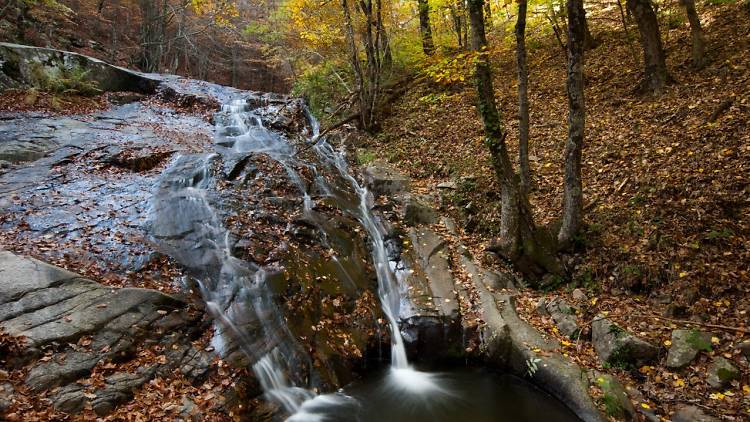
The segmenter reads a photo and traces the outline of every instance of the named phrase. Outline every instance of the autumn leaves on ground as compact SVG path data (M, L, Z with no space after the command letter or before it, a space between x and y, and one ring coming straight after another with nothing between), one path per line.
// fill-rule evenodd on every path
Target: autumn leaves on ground
M604 413L615 419L627 416L607 388L610 375L624 383L641 419L651 415L670 420L679 406L691 405L725 421L750 419L750 377L747 358L750 335L750 131L750 7L746 1L711 0L697 4L706 39L706 65L692 67L690 29L677 2L659 2L658 17L672 83L658 96L639 90L643 66L637 26L618 3L586 2L588 24L597 46L585 52L586 127L583 154L584 223L572 250L561 257L569 275L544 277L544 290L522 289L516 303L521 317L562 345L560 352L586 369L600 371L592 393ZM355 5L343 1L348 23L338 1L290 0L282 3L283 13L273 13L278 2L261 2L263 7L242 3L238 17L231 1L162 2L172 7L168 20L152 41L140 42L150 24L139 15L153 12L156 2L60 2L82 6L64 19L37 11L54 3L19 0L6 10L29 10L26 25L7 25L10 14L0 15L2 40L19 30L27 43L71 49L146 71L169 71L242 87L281 91L294 84L294 94L304 95L327 128L356 122L370 131L354 132L360 169L376 160L388 161L412 178L412 193L432 195L440 213L459 221L459 235L438 224L440 233L453 238L451 263L459 262L457 244L466 244L485 266L507 272L516 271L509 263L484 250L500 233L500 188L491 167L473 84L475 53L470 52L465 1L419 1L431 7L434 43L432 57L423 53L413 2L381 2L391 42L387 57L394 62L380 97L385 106L366 119L356 103L363 101L357 87L370 68L356 76L350 65L350 47L360 49L355 64L364 65L367 54L384 47L365 38L366 28L378 34L384 29ZM564 1L531 3L527 41L529 62L531 206L537 226L555 227L560 218L563 189L563 152L568 130ZM114 152L98 148L52 165L72 169L68 177L93 175L108 187L139 173L137 180L156 181L174 153L208 151L213 107L185 108L159 97L137 96L132 101L147 107L155 122L138 123L132 116L95 130L135 127L140 135L151 130L167 143ZM265 410L249 373L213 356L199 381L176 370L157 374L132 391L135 397L103 418L111 420L161 420L174 417L210 420L249 419L247 408ZM26 215L0 215L0 223L15 226L0 235L0 248L43 259L111 287L143 287L179 295L182 268L163 255L132 272L85 261L89 253L107 254L98 244L75 245L81 254L70 254L63 240L31 233ZM516 3L489 2L488 40L495 90L512 157L518 157L517 81L513 35ZM0 112L61 117L74 114L90 116L123 104L122 94L78 96L65 91L17 90L0 94ZM52 410L51 399L60 395L59 386L36 393L23 386L29 369L0 370L0 394L9 384L15 392L6 417L11 420L89 420L98 415L88 402L76 417ZM77 381L87 399L106 386L108 377L150 365L163 371L170 348L160 343L141 345L125 359L103 359ZM261 218L244 210L259 206L247 200L237 206L242 217L228 219L227 226L258 225L242 259L265 261L288 234L277 209ZM655 356L640 364L616 357L605 363L591 340L596 329L623 339L632 334L654 345ZM61 208L86 208L104 197L93 190L72 204L65 195L40 191L13 203L53 202ZM197 351L213 353L211 319L207 316L187 322L197 325L185 341ZM37 351L43 363L66 350L94 352L90 335L69 344L55 344ZM101 235L133 249L147 244L141 234L122 237L118 227ZM159 126L176 115L201 124L169 130ZM17 350L15 340L0 332L0 358ZM336 309L335 330L362 330ZM285 303L290 312L310 304L312 296ZM139 153L148 157L146 168L128 169L123 163L141 162ZM476 326L482 317L475 308L462 316ZM471 274L454 264L455 279L469 281ZM217 6L222 12L202 13L194 5ZM265 177L255 191L284 180ZM696 353L677 356L673 352L678 344ZM377 300L368 295L362 302L374 309ZM319 330L304 318L305 330ZM739 368L739 375L717 363ZM598 323L601 316L619 325ZM269 58L255 60L261 49ZM79 28L91 16L91 27ZM287 81L289 68L297 79ZM128 214L125 205L114 214ZM191 304L189 314L201 315Z
M690 67L690 36L686 24L663 29L669 70L675 81L661 97L641 96L635 88L641 76L637 42L627 43L621 27L616 25L614 10L590 13L592 32L601 45L586 53L586 136L583 158L585 228L577 239L576 253L568 258L575 270L571 280L562 281L551 292L579 305L578 318L585 333L590 334L588 323L598 313L609 317L628 330L661 346L662 358L655 364L629 368L607 367L599 362L590 343L563 337L551 319L535 310L539 297L551 295L527 289L520 303L524 316L536 327L565 341L565 353L584 366L611 372L629 384L635 385L645 394L643 405L656 408L659 415L669 415L677 403L696 403L730 420L742 420L750 414L748 376L716 391L706 383L707 366L715 356L740 361L739 343L750 336L750 220L748 205L750 190L750 49L747 5L706 6L703 12L710 64L698 71ZM366 162L377 157L391 161L418 181L417 192L440 194L443 209L463 223L464 241L481 251L499 227L498 190L483 141L484 136L474 103L475 93L469 81L445 88L426 77L394 106L379 135L363 140L359 161ZM534 188L530 195L538 224L549 224L560 218L562 195L562 159L567 127L567 101L565 93L565 55L554 39L529 51L531 119L530 158ZM517 141L517 101L514 51L491 41L495 86L514 154ZM667 370L663 365L674 328L705 330L713 333L711 348L684 370ZM574 301L569 293L576 288L584 289L587 299Z

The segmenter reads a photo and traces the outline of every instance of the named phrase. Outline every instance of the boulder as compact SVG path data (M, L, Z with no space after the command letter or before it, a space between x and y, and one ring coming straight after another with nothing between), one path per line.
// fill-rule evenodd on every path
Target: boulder
M438 218L437 212L435 210L429 203L429 197L423 196L417 196L409 195L404 201L404 205L402 209L402 222L408 226L417 226L425 224L433 224L437 222Z
M572 307L563 299L559 298L552 300L547 304L546 309L551 316L561 333L571 338L574 338L578 336L580 332L580 328L577 323L576 310Z
M736 347L740 352L746 359L750 360L750 340L745 340L737 345Z
M603 373L595 372L593 375L592 384L596 386L602 390L601 404L603 405L608 416L615 418L617 420L632 421L637 420L637 413L625 389L616 377Z
M701 350L706 351L711 351L711 333L694 330L686 330L682 329L672 331L671 346L668 352L666 366L671 369L680 369L689 365L696 357Z
M727 386L732 381L739 378L740 374L739 370L727 359L723 357L716 357L709 367L707 381L709 385L715 389L719 389Z
M364 171L364 181L368 189L376 195L391 195L409 191L410 180L389 164L378 160L367 166Z
M719 422L719 419L709 415L705 414L703 410L698 407L694 406L680 406L672 417L672 422Z
M28 86L45 89L62 80L82 81L93 82L100 91L128 91L152 94L159 82L139 73L105 63L101 60L75 53L52 49L7 43L0 43L0 88L15 88Z
M583 290L578 288L577 288L573 290L572 294L573 300L580 303L582 302L586 302L587 300L587 296Z
M615 366L640 366L657 358L658 354L658 348L652 344L641 339L626 331L609 320L601 316L597 316L592 323L592 341L597 354L602 362Z

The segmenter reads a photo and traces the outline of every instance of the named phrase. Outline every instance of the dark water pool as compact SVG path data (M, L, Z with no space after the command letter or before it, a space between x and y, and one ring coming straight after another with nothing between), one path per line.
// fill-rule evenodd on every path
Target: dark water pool
M579 422L580 420L560 402L523 380L516 377L485 371L468 369L429 374L421 373L409 373L401 377L388 370L345 388L344 393L355 400L347 399L342 403L335 404L331 402L343 400L341 394L331 398L329 403L320 403L292 420L343 422L544 422Z

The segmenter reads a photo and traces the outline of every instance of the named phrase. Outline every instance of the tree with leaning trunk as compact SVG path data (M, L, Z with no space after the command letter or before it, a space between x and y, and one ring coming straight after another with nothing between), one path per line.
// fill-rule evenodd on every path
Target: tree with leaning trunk
M699 16L698 16L695 5L695 0L680 0L680 4L685 10L690 25L692 42L692 63L695 68L702 68L705 64L705 39Z
M489 150L492 167L501 189L501 224L499 240L489 248L514 263L519 270L532 277L532 281L545 273L562 274L562 268L556 254L555 241L544 230L540 230L535 226L527 196L520 188L519 178L512 165L505 140L507 134L496 104L484 25L484 0L468 0L468 6L471 35L471 48L477 55L475 59L475 81L478 99L478 107L484 128L486 144Z
M627 8L634 17L639 30L640 38L640 42L643 50L644 64L644 79L641 87L643 91L650 92L657 95L662 93L666 85L671 79L667 71L665 55L662 43L656 14L649 0L626 0Z
M568 123L568 136L565 149L565 163L563 212L562 223L558 236L558 243L561 248L568 248L572 245L574 237L580 228L582 219L582 199L581 158L584 139L585 117L584 84L583 74L584 54L586 38L584 9L582 0L567 0L568 25L567 62L567 91L569 112Z
M523 192L528 193L531 185L531 179L528 153L529 126L528 73L527 56L525 38L525 33L527 9L527 0L519 0L517 22L515 27L516 47L516 54L518 85L519 121L519 153L520 175L520 185Z

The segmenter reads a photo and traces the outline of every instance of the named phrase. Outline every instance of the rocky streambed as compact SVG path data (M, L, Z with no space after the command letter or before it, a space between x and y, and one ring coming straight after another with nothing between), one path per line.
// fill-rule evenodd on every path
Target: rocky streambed
M112 95L108 108L84 115L48 115L32 112L0 114L0 157L4 160L0 188L0 332L2 359L0 410L11 420L65 416L116 418L133 411L147 418L274 420L296 412L297 421L326 414L305 404L347 403L346 397L367 402L368 378L397 356L401 339L411 365L436 369L467 365L489 373L525 378L521 390L498 390L546 401L562 420L600 421L606 417L589 394L602 377L579 367L564 356L559 341L543 336L518 316L515 305L516 277L483 269L460 241L453 222L434 211L430 198L410 194L409 180L382 162L358 170L347 167L351 138L343 130L318 140L316 124L298 98L247 92L172 76L138 74L67 53L2 44L5 87L39 83L22 71L34 61L47 70L76 64L125 83L99 82L103 88L138 92ZM612 379L613 398L628 407L627 392ZM409 374L409 385L435 378L416 371ZM565 313L558 305L543 307L563 322ZM353 385L340 395L318 395ZM455 409L440 414L452 421Z

